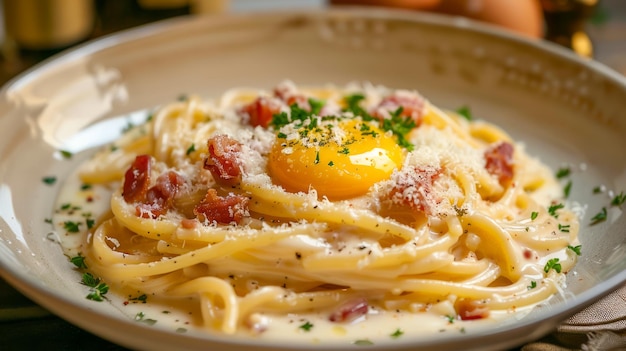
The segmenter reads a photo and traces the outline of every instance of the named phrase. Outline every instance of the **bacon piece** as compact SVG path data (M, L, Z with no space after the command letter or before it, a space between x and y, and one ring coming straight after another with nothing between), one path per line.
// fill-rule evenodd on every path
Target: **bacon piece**
M210 171L214 178L219 184L231 186L238 184L241 180L241 168L239 158L241 150L241 144L235 140L226 135L218 135L207 140L209 154L204 163L204 168Z
M394 203L409 207L415 211L422 212L428 214L432 214L434 207L438 202L433 191L433 186L434 182L441 173L441 170L430 166L416 166L412 167L406 167L392 175L393 187L392 186L390 197Z
M463 298L456 302L455 306L458 314L461 320L472 320L483 319L489 317L490 312L488 307L476 300L468 299Z
M282 105L278 99L265 97L258 97L257 99L241 108L240 112L248 116L248 122L252 127L260 126L266 128L271 122L274 115L280 113Z
M239 224L243 218L249 216L248 205L249 199L245 196L230 194L228 196L224 197L218 195L216 189L209 189L203 201L199 204L195 206L194 211L200 222L216 222L220 224L224 224L235 223Z
M395 112L398 108L402 107L402 111L400 115L404 117L410 117L415 122L416 126L420 125L424 114L425 102L423 98L417 94L404 91L399 91L382 99L378 106L373 110L372 115L380 119L387 119L391 117L391 113Z
M514 175L513 164L513 155L514 149L512 144L508 142L502 141L502 142L491 144L483 154L486 161L485 169L491 174L498 177L500 184L505 184L511 181Z
M123 196L125 201L129 203L141 201L145 198L150 183L151 157L148 155L138 155L126 172L123 189Z
M157 179L156 184L148 190L142 204L138 205L136 208L137 215L144 218L156 218L163 214L165 214L172 205L174 196L175 196L180 188L185 182L184 178L174 171L170 171L161 175Z
M339 308L328 317L331 322L340 322L338 323L348 322L352 321L366 314L367 314L369 308L367 300L364 298L358 298L351 300L338 307Z

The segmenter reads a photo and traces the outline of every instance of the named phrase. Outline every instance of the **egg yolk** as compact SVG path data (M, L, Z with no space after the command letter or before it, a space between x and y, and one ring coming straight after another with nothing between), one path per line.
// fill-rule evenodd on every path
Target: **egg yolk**
M364 195L373 184L389 178L394 169L400 169L404 156L404 151L396 142L394 138L375 126L359 119L348 119L314 127L308 126L299 128L289 135L279 133L270 153L268 163L269 172L274 182L290 192L307 192L311 189L315 189L320 197L326 196L329 200L340 200Z

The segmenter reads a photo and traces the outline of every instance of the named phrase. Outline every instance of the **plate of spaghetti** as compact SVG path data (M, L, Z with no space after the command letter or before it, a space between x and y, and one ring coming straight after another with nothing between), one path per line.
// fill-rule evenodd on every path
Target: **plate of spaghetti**
M146 349L350 349L366 346L373 349L504 349L541 337L564 319L619 286L626 278L624 143L625 122L619 106L626 96L625 79L594 62L585 61L548 44L530 41L481 24L431 15L367 9L335 9L326 11L179 19L144 27L87 44L36 67L4 87L1 110L0 265L4 277L26 295L76 325L127 347Z

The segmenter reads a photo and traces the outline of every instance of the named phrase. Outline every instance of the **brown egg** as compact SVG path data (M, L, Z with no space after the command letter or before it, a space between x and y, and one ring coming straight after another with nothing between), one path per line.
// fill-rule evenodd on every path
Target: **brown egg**
M541 37L543 33L543 15L539 0L330 0L331 4L352 5L372 5L405 8L419 10L430 10L446 14L463 16L501 26L531 37Z
M436 11L455 15L459 15L501 26L515 31L521 34L533 37L541 37L543 33L543 14L541 8L540 0L441 0L435 9Z

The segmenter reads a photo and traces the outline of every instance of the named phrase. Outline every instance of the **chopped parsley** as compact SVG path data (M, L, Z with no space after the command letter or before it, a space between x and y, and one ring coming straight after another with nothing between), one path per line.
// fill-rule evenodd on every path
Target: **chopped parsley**
M314 159L314 164L319 164L320 160L320 155L318 150L316 153L315 161Z
M91 189L92 187L92 185L90 184L84 183L86 184L82 184L80 188L80 189L84 191L87 190Z
M64 224L64 229L71 233L76 233L80 231L79 226L83 223L79 223L72 221L65 221Z
M392 113L390 119L383 119L381 127L385 131L392 131L393 134L396 135L398 144L403 147L410 151L414 150L414 145L409 142L406 138L406 136L410 131L416 127L415 121L410 117L401 117L404 108L400 107Z
M470 107L466 105L459 107L456 111L456 113L465 118L465 119L469 121L473 120L473 118Z
M88 229L94 228L93 227L95 224L95 220L91 218L86 218L86 224Z
M558 227L559 231L567 233L571 232L570 231L570 225L566 225L558 224Z
M559 179L565 178L571 174L571 169L568 167L561 167L563 168L558 169L556 173L556 178Z
M49 185L54 185L56 183L57 179L55 176L47 176L42 178L43 183Z
M570 179L566 184L563 189L563 194L565 198L568 198L570 194L572 185L572 181Z
M191 146L188 147L186 151L186 155L188 156L189 155L196 150L195 147L195 143L192 143Z
M567 248L574 252L577 256L580 256L581 254L581 245L574 246L568 245Z
M339 151L338 152L338 153L345 154L346 154L346 155L350 153L349 148L345 147L343 148Z
M186 333L187 331L187 329L185 328L180 327L176 329L175 332L180 333Z
M85 257L84 257L79 253L78 255L71 258L70 257L70 262L74 264L77 268L84 269L88 268L87 267L84 261Z
M148 296L146 294L142 294L136 297L130 298L129 297L129 301L137 301L142 303L146 303L147 301ZM165 311L164 312L165 314Z
M591 225L594 225L601 222L606 220L607 218L607 210L604 206L601 211L591 218Z
M309 331L315 326L308 321L305 322L305 323L299 326L299 329L301 329L308 332Z
M107 285L98 278L94 277L91 273L84 273L82 277L81 283L91 288L89 293L86 297L87 299L100 302L104 300L104 295L108 292L109 288Z
M308 100L311 110L311 114L318 115L320 114L321 110L325 104L325 102L321 100L317 100L312 98L309 98Z
M450 315L446 315L445 317L447 320L449 324L453 324L455 320L455 316Z
M620 194L615 196L612 200L611 203L612 206L620 206L626 202L626 195L624 192L620 192Z
M333 165L334 167L334 163L331 159L331 161L329 161L328 166L332 167Z
M558 218L558 214L556 213L559 209L563 209L565 206L561 203L557 203L559 204L554 204L550 206L549 205L548 211L550 215L556 218Z
M394 338L398 338L404 334L404 332L399 328L397 328L394 332L390 334L390 337L396 339Z
M64 150L59 150L60 153L62 157L66 159L70 159L73 155L70 151Z
M544 272L548 273L551 269L555 270L557 273L561 273L561 264L558 262L560 261L559 258L553 258L549 260L544 267Z
M354 341L353 344L359 346L370 346L375 344L371 341L372 340L367 339L359 339Z
M527 286L528 291L529 290L533 289L537 287L537 285L536 281L531 281L529 286Z
M535 220L538 216L538 212L533 211L531 214L531 220Z
M598 194L603 192L604 191L604 187L602 186L598 186L594 187L592 191L594 195L595 194Z

